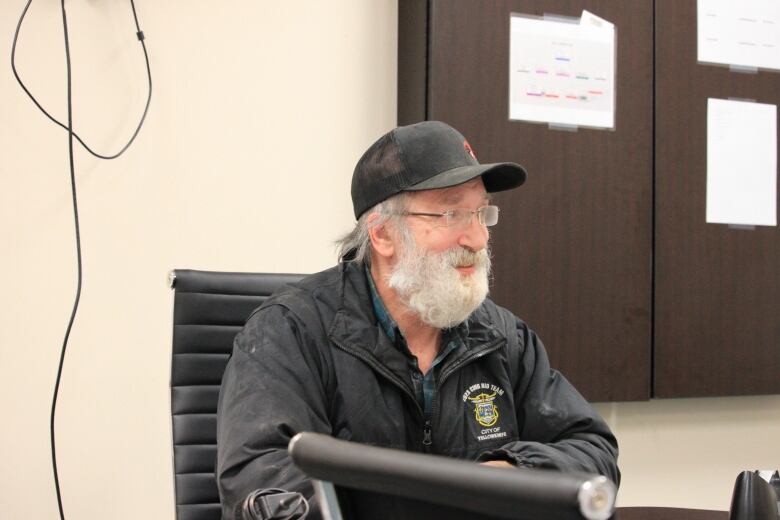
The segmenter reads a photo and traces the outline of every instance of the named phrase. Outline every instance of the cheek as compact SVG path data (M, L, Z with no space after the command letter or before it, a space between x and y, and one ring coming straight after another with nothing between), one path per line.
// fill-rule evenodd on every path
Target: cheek
M419 245L429 252L434 253L440 253L458 247L457 239L456 241L451 237L441 233L437 233L435 229L424 236L418 241Z
M489 242L490 238L490 233L488 228L480 225L479 230L477 236L480 238L478 239L480 243L484 243L485 245ZM472 244L475 245L477 244Z
M417 226L411 227L413 237L418 247L430 253L440 253L457 246L457 240L447 233L444 228Z

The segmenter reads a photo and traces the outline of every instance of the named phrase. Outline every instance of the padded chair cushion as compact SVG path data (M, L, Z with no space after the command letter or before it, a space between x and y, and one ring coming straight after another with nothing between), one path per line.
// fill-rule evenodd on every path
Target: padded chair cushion
M280 287L300 280L303 275L282 274L229 273L186 270L175 270L173 284L175 290L174 305L171 389L176 507L177 520L220 520L221 512L214 471L216 458L216 412L221 379L232 348L234 336L240 331L251 312Z

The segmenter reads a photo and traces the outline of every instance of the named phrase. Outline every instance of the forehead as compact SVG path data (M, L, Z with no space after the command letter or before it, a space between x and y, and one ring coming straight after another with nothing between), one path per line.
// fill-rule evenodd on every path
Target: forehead
M486 191L481 177L478 177L462 184L446 188L439 189L425 190L417 192L407 192L412 198L412 200L424 203L448 205L452 205L461 203L465 201L474 201L481 202L489 200L489 195Z

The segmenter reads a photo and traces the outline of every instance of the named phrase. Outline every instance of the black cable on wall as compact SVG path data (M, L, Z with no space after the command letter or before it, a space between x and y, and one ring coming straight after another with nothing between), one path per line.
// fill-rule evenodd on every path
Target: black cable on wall
M69 167L76 242L77 270L77 287L71 313L62 344L50 413L50 442L53 473L60 519L65 520L57 467L55 427L56 408L64 361L68 342L80 301L82 285L82 255L74 160L74 140L78 141L89 153L98 158L109 160L117 158L124 153L135 140L145 120L151 100L152 88L152 81L148 55L144 40L144 35L140 28L134 1L130 1L136 28L136 35L141 44L145 59L148 81L148 95L144 110L139 122L128 142L115 154L101 154L92 150L73 129L72 88L71 77L72 73L68 27L65 0L61 0L61 8L67 76L67 125L60 122L44 109L23 82L16 69L15 56L20 29L33 0L28 0L21 15L14 35L11 54L11 64L13 73L21 87L43 114L53 122L68 131L69 153Z

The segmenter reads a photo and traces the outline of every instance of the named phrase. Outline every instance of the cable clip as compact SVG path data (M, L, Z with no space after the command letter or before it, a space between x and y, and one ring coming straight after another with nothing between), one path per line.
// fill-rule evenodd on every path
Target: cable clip
M145 38L143 31L139 31L136 33L139 41L143 41Z

